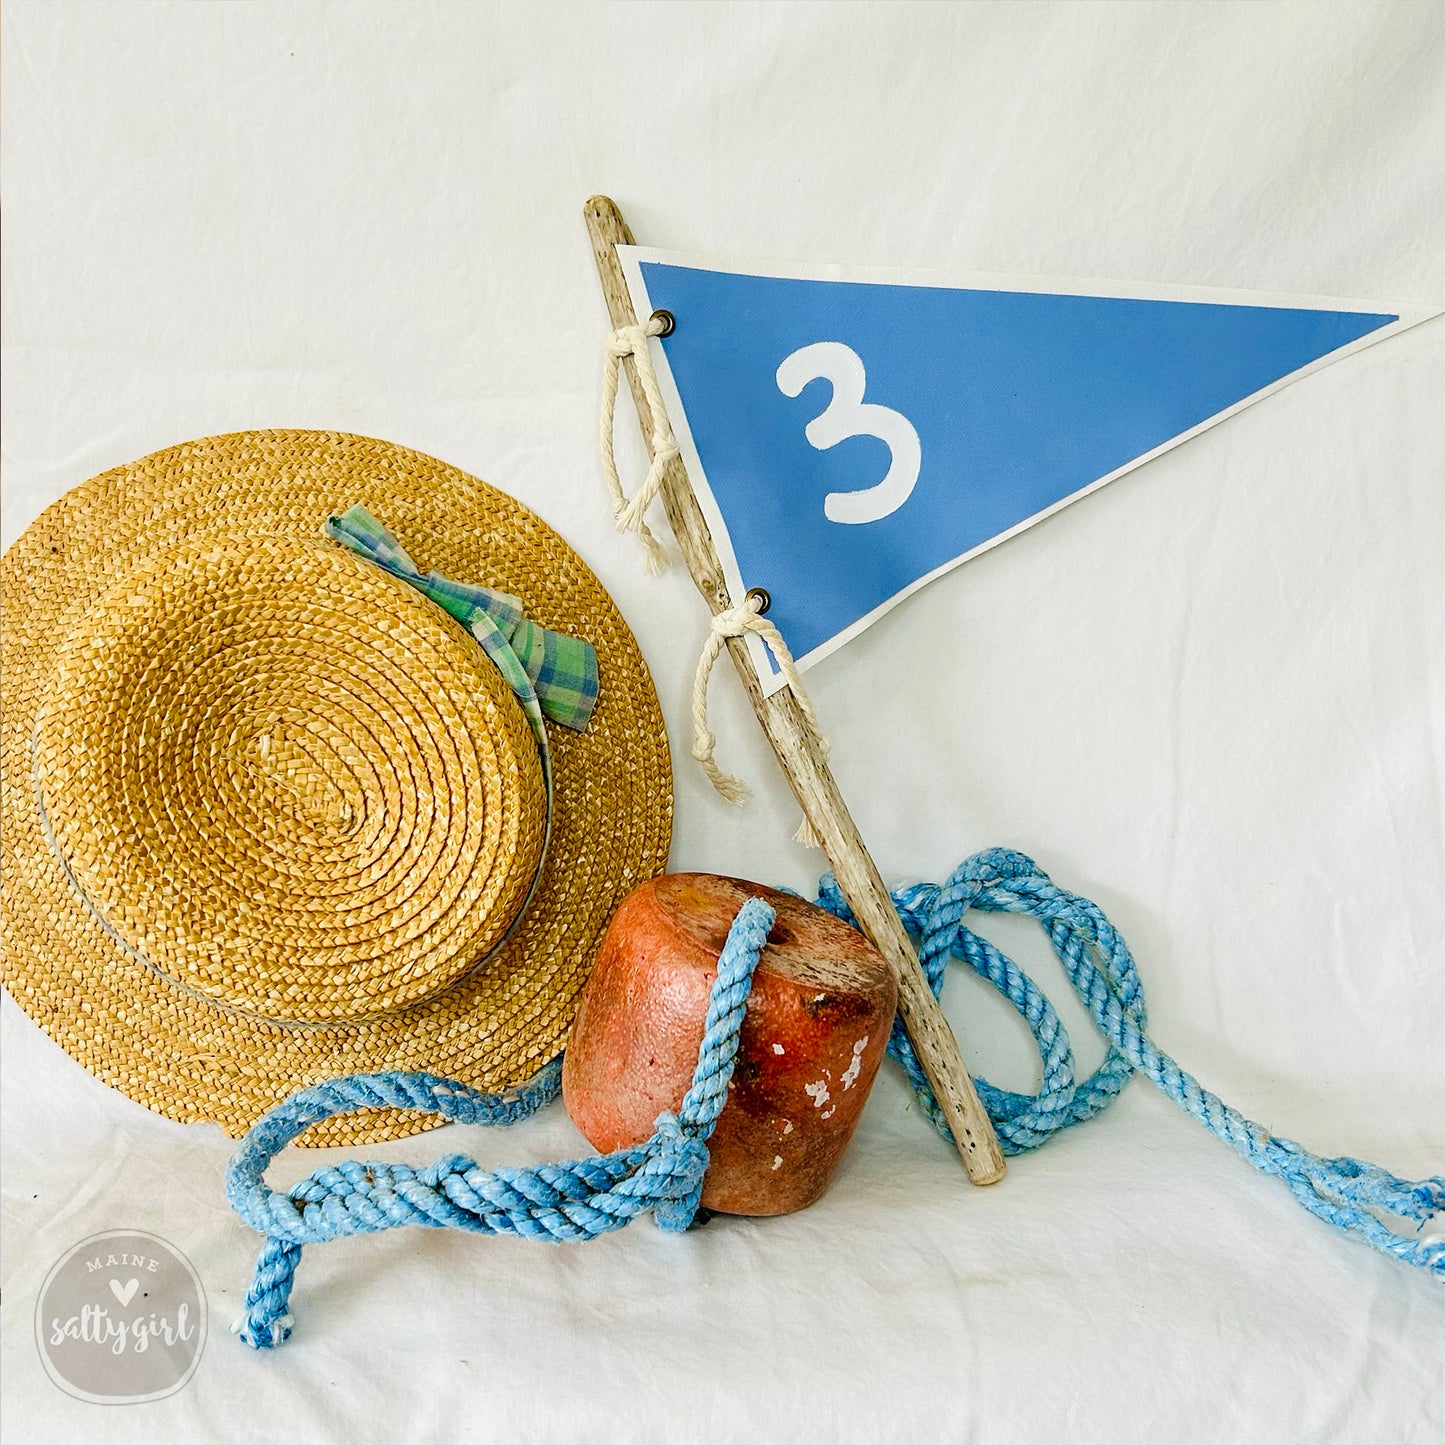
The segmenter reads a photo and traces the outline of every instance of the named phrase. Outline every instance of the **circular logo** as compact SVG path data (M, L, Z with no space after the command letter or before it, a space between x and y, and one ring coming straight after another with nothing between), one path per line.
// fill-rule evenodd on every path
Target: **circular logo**
M95 1403L133 1403L158 1399L178 1391L188 1382L197 1367L206 1336L206 1301L201 1281L188 1260L166 1241L142 1231L122 1230L100 1234L73 1246L51 1270L41 1289L36 1311L36 1334L41 1359L52 1380L70 1395Z

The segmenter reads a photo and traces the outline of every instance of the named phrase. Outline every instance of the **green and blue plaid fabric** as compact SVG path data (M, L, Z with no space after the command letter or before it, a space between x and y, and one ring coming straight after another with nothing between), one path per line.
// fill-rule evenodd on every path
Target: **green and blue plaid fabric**
M423 576L401 545L365 507L356 504L340 515L327 519L326 534L417 589L467 627L501 671L533 721L535 732L542 727L536 709L555 722L581 732L587 725L598 697L598 670L595 650L589 642L541 627L526 617L522 601L514 596L479 585L456 582L435 571ZM545 750L545 737L539 738L540 746Z
M483 586L458 583L434 571L424 577L401 545L367 509L358 504L326 521L326 535L415 588L466 626L499 670L521 704L537 745L546 800L546 817L542 850L527 898L493 953L512 935L536 893L551 840L555 801L552 763L544 716L579 731L586 727L598 697L598 674L595 650L590 643L542 628L525 617L521 599Z

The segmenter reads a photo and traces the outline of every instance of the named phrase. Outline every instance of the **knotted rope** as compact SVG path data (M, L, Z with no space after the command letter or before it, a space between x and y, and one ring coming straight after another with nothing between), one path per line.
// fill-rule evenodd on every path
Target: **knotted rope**
M656 315L644 324L618 328L606 342L601 413L601 457L619 531L636 530L648 554L650 571L661 572L667 565L665 552L642 518L661 487L665 466L680 451L670 425L647 341L668 333L671 323ZM708 681L727 638L753 633L764 641L795 698L819 750L826 760L830 744L820 728L791 653L778 628L761 615L761 600L750 594L743 604L715 613L699 662L692 697L693 740L691 752L718 794L730 804L741 804L750 794L743 780L723 772L713 759L717 739L707 726ZM621 362L630 356L650 410L652 462L643 485L629 501L623 489L615 457L614 425ZM823 843L804 814L794 837L808 847L821 847Z
M635 531L646 552L649 570L656 575L667 569L667 553L645 522L645 515L659 491L667 464L680 454L648 351L649 338L665 334L669 324L656 316L641 324L617 328L606 340L600 432L602 465L609 488L618 532ZM646 397L652 421L650 439L651 463L644 483L630 500L625 495L616 463L614 432L616 402L622 360L633 357L635 373Z
M693 743L690 751L720 796L729 803L739 804L749 796L749 788L739 777L723 773L713 757L717 739L708 726L708 687L713 669L728 639L752 633L760 637L770 651L803 716L823 757L827 759L831 744L821 730L813 706L803 686L792 655L778 628L761 614L761 599L750 594L743 605L715 613L699 660L692 696ZM794 837L811 848L822 845L805 814Z
M262 1175L273 1157L310 1125L336 1112L383 1107L425 1109L457 1122L505 1125L524 1119L559 1093L561 1058L516 1092L491 1096L428 1074L383 1073L345 1078L304 1090L266 1115L247 1135L228 1170L227 1196L242 1219L267 1237L237 1332L254 1348L273 1348L290 1334L289 1296L303 1245L411 1224L581 1242L621 1227L649 1209L664 1230L684 1231L697 1213L711 1134L726 1096L754 970L773 923L774 909L753 898L738 911L719 959L697 1069L677 1114L661 1113L646 1143L599 1157L531 1168L487 1171L465 1155L444 1156L422 1170L401 1164L351 1162L321 1168L285 1194L266 1187ZM1127 946L1096 904L1058 888L1029 858L1008 849L990 849L967 859L943 885L905 886L892 894L899 916L915 941L933 993L940 995L949 959L960 959L996 988L1029 1024L1043 1063L1043 1084L1036 1095L1018 1094L975 1079L1006 1154L1026 1152L1110 1105L1136 1070L1261 1172L1281 1178L1306 1210L1403 1262L1445 1279L1445 1238L1423 1237L1419 1227L1445 1210L1445 1177L1405 1181L1378 1166L1351 1158L1322 1158L1250 1121L1203 1087L1147 1038L1143 990ZM1068 1035L1044 993L1014 962L962 922L969 909L1030 915L1042 924L1071 983L1110 1045L1104 1063L1080 1084ZM888 1052L901 1061L928 1117L946 1138L950 1132L901 1022L895 1019ZM831 874L819 885L818 904L848 923L855 923ZM1413 1234L1392 1227L1381 1215L1418 1222Z
M517 1169L485 1170L465 1155L444 1156L421 1170L404 1164L347 1162L319 1169L285 1194L265 1186L263 1172L277 1153L317 1121L357 1109L390 1107L434 1112L453 1122L492 1125L515 1124L558 1096L561 1078L560 1055L524 1087L494 1096L430 1074L390 1072L346 1077L303 1090L264 1116L248 1133L227 1169L227 1196L238 1215L266 1238L236 1332L253 1348L274 1348L290 1335L289 1299L303 1245L413 1224L562 1241L591 1239L622 1227L649 1209L664 1230L685 1231L696 1214L709 1155L707 1143L725 1100L754 969L774 922L774 909L762 899L750 899L738 911L719 959L695 1074L677 1113L660 1113L652 1136L639 1146L588 1159Z

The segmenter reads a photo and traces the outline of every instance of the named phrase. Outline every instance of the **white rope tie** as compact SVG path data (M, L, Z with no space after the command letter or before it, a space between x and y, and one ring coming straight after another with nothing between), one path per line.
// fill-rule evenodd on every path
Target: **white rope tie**
M600 428L601 456L618 532L635 531L646 552L649 570L656 575L667 568L666 550L644 521L645 514L659 492L667 464L680 454L652 362L648 341L668 331L670 322L656 315L644 323L618 328L609 335L606 343ZM728 803L740 804L750 793L742 779L723 773L713 758L717 739L707 726L708 684L714 666L728 638L754 633L765 642L794 697L824 759L829 755L829 741L823 735L789 649L777 627L760 615L761 598L751 598L741 606L715 614L698 666L692 698L693 736L692 754L719 795ZM629 356L651 412L651 463L644 483L629 500L623 488L615 457L615 415L622 363ZM805 814L794 837L809 847L823 846Z
M713 757L717 739L708 726L708 687L713 668L728 639L754 633L765 642L794 697L821 753L826 760L830 749L829 741L822 733L810 699L804 689L792 655L778 628L760 614L761 599L751 595L743 605L727 609L713 616L711 628L701 654L695 678L692 699L693 742L691 752L721 798L736 805L749 796L748 786L739 778L723 773ZM794 837L809 847L823 846L805 814Z
M649 572L657 574L665 570L669 562L663 546L644 521L646 512L658 494L667 464L680 453L669 422L649 351L649 338L664 334L669 323L655 316L645 323L618 328L607 339L604 370L600 433L602 464L609 488L618 532L635 531L646 553ZM650 440L651 462L645 481L631 500L625 495L615 456L614 425L620 368L625 357L633 357L635 373L647 399L652 425Z

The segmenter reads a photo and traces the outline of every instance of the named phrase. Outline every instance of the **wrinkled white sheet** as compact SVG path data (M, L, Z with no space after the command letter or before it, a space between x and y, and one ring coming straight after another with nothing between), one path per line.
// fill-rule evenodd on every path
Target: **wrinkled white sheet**
M731 254L1236 286L1438 305L1445 299L1445 11L1433 4L1190 6L45 4L12 0L3 9L4 535L7 545L50 500L101 469L191 436L269 425L332 427L383 436L440 456L513 492L563 531L613 591L653 668L679 760L674 864L809 886L820 861L788 839L797 816L731 677L714 685L720 760L757 786L746 809L719 804L686 759L687 692L705 617L680 569L653 581L612 528L594 450L603 311L579 212L589 192L613 194L643 242ZM95 1082L3 1000L3 1431L8 1442L1134 1441L1438 1441L1445 1437L1445 1289L1329 1231L1138 1081L1111 1113L1013 1165L1001 1187L973 1191L887 1065L839 1179L803 1214L666 1237L646 1222L583 1249L409 1231L309 1249L298 1280L296 1339L276 1355L253 1355L227 1334L255 1252L220 1192L227 1140L159 1119ZM1361 1153L1416 1177L1445 1163L1445 853L1441 836L1445 757L1445 322L1434 321L1294 386L934 584L809 676L843 787L887 877L939 877L976 847L1008 842L1105 907L1137 951L1158 1041L1248 1114L1324 1152ZM163 1235L195 1262L211 1299L211 1336L193 1382L157 1404L103 1407L70 1400L43 1375L31 1329L37 1291L50 1264L84 1236L129 1225ZM1021 1025L979 983L956 979L946 1001L973 1067L1016 1087L1037 1078ZM418 1161L455 1149L507 1164L563 1157L583 1147L559 1106L508 1133L455 1129L376 1151ZM1062 977L1026 924L987 922L1062 998ZM1102 1050L1067 999L1083 1065ZM273 1172L289 1183L322 1161L293 1153Z

